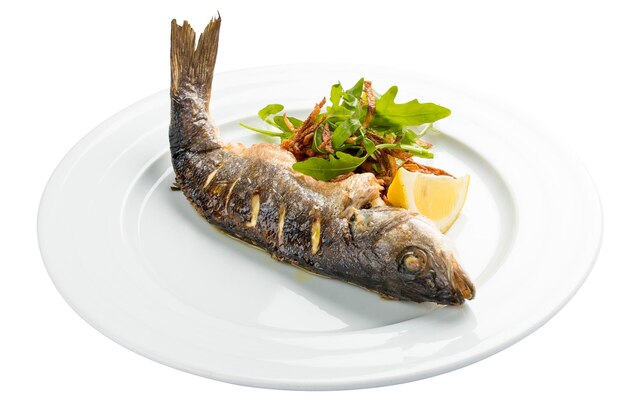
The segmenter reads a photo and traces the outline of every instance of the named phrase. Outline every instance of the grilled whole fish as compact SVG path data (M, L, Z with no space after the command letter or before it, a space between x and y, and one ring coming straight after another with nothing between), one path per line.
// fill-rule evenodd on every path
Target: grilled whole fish
M178 186L197 211L210 222L229 234L266 250L275 258L323 275L348 282L376 292L387 298L420 302L429 301L456 306L474 297L474 287L457 261L445 237L430 220L415 212L387 206L380 198L381 187L371 173L357 174L338 182L324 182L294 171L291 167L295 161L294 155L277 145L259 144L250 147L223 143L217 127L208 112L221 18L212 19L196 43L195 33L186 20L182 26L172 21L171 44L171 119L169 135L172 160Z

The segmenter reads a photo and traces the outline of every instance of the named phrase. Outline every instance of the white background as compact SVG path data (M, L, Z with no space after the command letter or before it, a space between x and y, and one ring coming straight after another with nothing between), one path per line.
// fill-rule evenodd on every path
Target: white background
M0 7L1 143L2 197L0 223L0 415L129 416L256 414L265 411L280 416L413 414L532 415L603 412L614 415L624 411L623 394L625 368L624 318L626 283L623 236L626 231L624 192L626 93L624 54L625 25L619 2L481 1L401 2L277 1L248 4L232 1L108 2L4 2ZM578 152L596 182L603 201L605 220L604 244L595 268L575 298L551 321L518 344L483 361L444 375L404 385L345 392L288 392L242 387L205 379L171 369L141 357L107 339L79 318L57 293L40 260L36 236L36 217L39 199L49 175L70 147L101 121L135 101L169 86L169 19L186 19L201 28L218 8L223 18L218 71L284 63L361 61L416 70L468 88L530 114Z

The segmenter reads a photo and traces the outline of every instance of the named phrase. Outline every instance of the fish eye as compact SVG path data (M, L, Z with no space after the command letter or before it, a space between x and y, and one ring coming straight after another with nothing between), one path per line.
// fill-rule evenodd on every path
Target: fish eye
M424 270L428 267L428 256L423 250L418 248L413 247L406 250L403 254L400 260L399 265L399 271L405 273L414 275L419 273Z

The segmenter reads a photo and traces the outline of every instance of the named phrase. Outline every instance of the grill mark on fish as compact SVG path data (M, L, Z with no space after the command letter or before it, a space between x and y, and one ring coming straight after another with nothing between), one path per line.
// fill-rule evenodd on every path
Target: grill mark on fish
M256 193L252 195L250 203L250 212L251 214L250 219L246 224L247 227L255 227L257 223L259 210L260 206L260 198L258 193Z
M205 182L202 188L206 190L209 186L211 182L217 173L219 169L220 168L217 168L211 172L207 177Z
M282 243L282 239L283 229L285 217L286 208L284 203L280 203L279 213L278 226L277 230L278 242L279 247Z
M315 212L314 219L311 228L311 253L315 255L319 250L321 234L321 221L320 216L318 212Z
M228 213L228 206L232 192L234 188L237 184L241 178L241 175L234 180L229 188L224 204L225 215L226 214Z
M456 261L444 238L432 223L407 210L385 206L379 194L381 188L372 174L356 174L335 183L323 182L293 171L294 155L276 145L258 144L248 148L241 145L224 146L209 112L213 74L221 19L212 20L202 34L196 47L194 32L186 21L181 27L172 21L170 150L177 184L195 209L211 223L228 233L248 243L264 248L276 259L375 291L387 298L416 301L433 301L444 304L459 304L474 295L474 288ZM403 275L398 263L405 252L417 248L426 253L435 269L411 276Z

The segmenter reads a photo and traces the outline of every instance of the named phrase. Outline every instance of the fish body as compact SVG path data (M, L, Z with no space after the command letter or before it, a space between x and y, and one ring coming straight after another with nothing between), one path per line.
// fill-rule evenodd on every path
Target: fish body
M264 143L247 147L237 144L224 144L209 111L211 88L221 21L219 17L212 20L201 35L196 46L194 31L186 21L182 26L172 21L171 69L172 73L171 96L170 148L177 184L194 208L207 220L227 233L266 250L275 258L323 275L348 282L376 292L387 298L420 302L429 301L452 305L460 304L474 296L474 287L457 261L445 237L430 220L418 213L388 206L380 198L381 187L371 173L356 174L338 182L319 181L293 170L294 155L279 146Z

